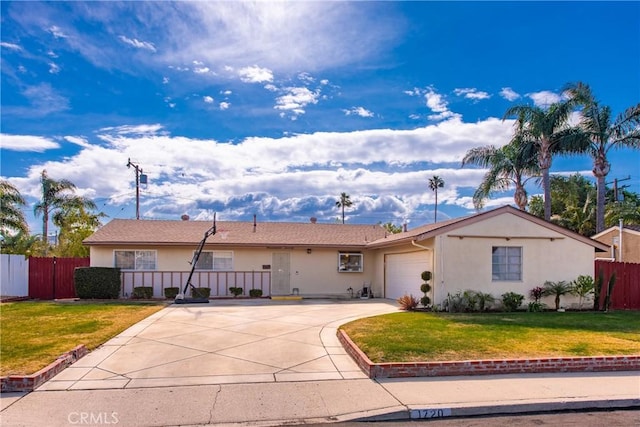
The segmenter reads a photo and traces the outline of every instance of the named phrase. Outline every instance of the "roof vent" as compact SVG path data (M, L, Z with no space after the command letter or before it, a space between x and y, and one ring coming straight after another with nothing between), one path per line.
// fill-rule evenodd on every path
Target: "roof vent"
M317 223L317 218L315 217L311 217L310 220L310 222L314 224Z
M181 217L181 220L184 221L188 221L190 219L189 215L185 214L184 213Z

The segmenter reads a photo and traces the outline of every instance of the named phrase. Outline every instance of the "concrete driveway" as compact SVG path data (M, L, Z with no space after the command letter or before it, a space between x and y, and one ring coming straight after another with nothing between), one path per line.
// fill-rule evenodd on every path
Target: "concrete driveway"
M137 388L201 385L329 380L334 379L360 379L366 377L351 358L346 353L336 337L337 327L354 319L398 311L397 305L389 299L339 301L318 300L284 301L260 300L213 300L208 304L172 305L136 324L77 362L41 386L38 390L81 390Z

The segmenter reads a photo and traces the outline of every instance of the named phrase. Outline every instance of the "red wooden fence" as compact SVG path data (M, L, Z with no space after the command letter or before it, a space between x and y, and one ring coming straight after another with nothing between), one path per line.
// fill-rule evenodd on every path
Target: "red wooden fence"
M36 299L52 299L73 298L76 296L74 282L74 271L76 267L82 267L89 266L90 258L68 258L46 257L29 257L29 297Z
M615 270L616 274L616 280L611 297L610 309L640 310L640 264L636 263L628 263L601 261L595 261L595 277L597 277L601 268L604 274L604 281L603 288L601 292L600 305L604 307L604 300L606 293L606 287L609 279Z

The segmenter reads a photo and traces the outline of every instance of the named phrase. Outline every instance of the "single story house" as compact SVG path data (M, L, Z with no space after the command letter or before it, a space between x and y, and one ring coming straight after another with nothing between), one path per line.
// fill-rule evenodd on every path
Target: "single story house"
M605 244L609 245L611 249L609 254L596 254L596 258L607 258L613 261L632 263L640 263L640 225L623 225L611 227L591 237L591 238Z
M263 295L299 295L305 297L355 297L365 286L373 291L373 296L394 299L408 293L420 298L421 272L432 271L431 298L434 304L441 304L449 294L469 289L490 293L497 298L505 292L512 291L528 296L530 290L546 281L573 280L580 275L594 275L594 251L608 252L608 246L509 206L505 206L490 211L422 226L396 234L390 234L379 225L323 224L312 221L308 223L217 221L217 233L207 240L192 281L195 287L211 287L211 296L228 296L230 286L242 287L245 295L254 288L263 290ZM155 297L161 297L166 286L183 287L191 268L190 262L199 243L212 224L204 221L124 220L115 218L83 242L90 247L91 266L120 267L123 272L123 296L129 296L134 286L153 286Z

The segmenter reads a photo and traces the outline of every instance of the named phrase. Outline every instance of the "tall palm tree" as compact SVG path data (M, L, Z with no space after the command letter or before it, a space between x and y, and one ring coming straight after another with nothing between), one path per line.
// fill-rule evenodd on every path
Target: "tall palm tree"
M28 233L28 226L23 212L21 208L26 205L26 201L20 193L18 189L9 182L5 180L0 180L0 231L7 232Z
M515 186L514 201L520 210L525 210L528 203L528 198L525 185L530 179L537 179L539 172L535 156L529 151L522 148L517 139L508 144L499 148L492 146L477 147L468 151L462 161L462 168L467 164L472 164L488 169L480 185L474 193L473 200L475 208L479 210L483 207L485 199L489 198L493 192L507 190L513 185Z
M434 176L431 178L429 178L429 188L433 191L435 192L435 205L434 222L437 222L437 218L438 196L438 188L443 188L445 183L443 179L438 176Z
M344 192L342 192L340 196L340 198L336 203L336 207L337 207L341 208L342 212L342 224L346 223L345 222L345 207L349 207L353 205L353 203L351 200L349 195Z
M58 181L48 177L46 170L43 170L41 177L42 191L42 199L34 207L34 215L38 216L42 213L43 219L42 238L43 242L47 242L49 218L52 212L63 210L70 207L83 207L89 209L97 208L93 201L73 194L76 188L75 184L70 181L64 179Z
M553 154L560 153L579 152L583 143L584 135L577 127L569 127L568 120L574 106L574 102L559 102L552 104L546 109L537 106L525 105L519 105L509 108L503 116L503 120L515 116L515 134L514 138L519 140L537 154L538 166L542 175L544 198L544 218L549 222L551 215L550 180L549 175Z
M594 96L589 86L581 82L567 84L566 90L574 101L582 107L582 117L580 125L589 138L585 150L593 159L593 173L596 178L597 191L596 202L596 233L600 232L605 229L606 177L610 170L610 164L607 158L608 152L614 148L628 147L636 149L640 148L640 103L630 107L620 114L612 121L611 109L607 106L601 106Z

